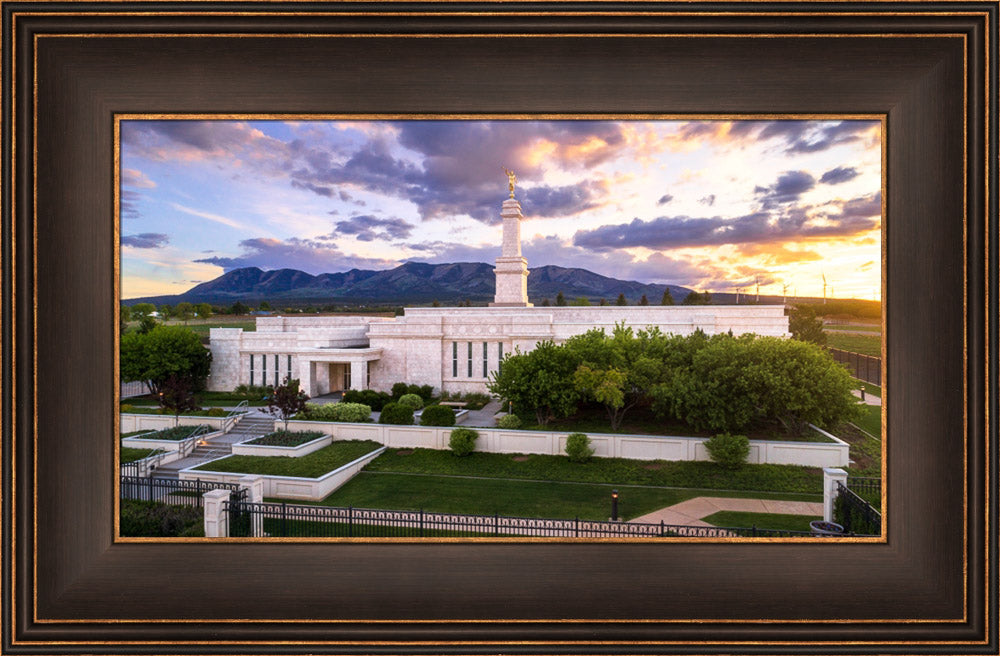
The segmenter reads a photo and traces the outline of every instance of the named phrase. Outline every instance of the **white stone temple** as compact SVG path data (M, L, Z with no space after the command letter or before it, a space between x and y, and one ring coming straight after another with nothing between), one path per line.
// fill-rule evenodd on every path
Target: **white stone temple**
M226 392L241 384L280 384L286 376L296 378L310 398L347 389L372 389L387 391L397 382L432 385L437 390L452 392L485 392L490 375L498 369L501 358L517 349L525 353L546 339L558 343L596 327L610 332L620 322L637 329L655 326L666 333L685 335L699 329L708 334L729 332L788 337L788 320L781 305L763 305L533 307L527 297L527 262L521 253L520 233L521 207L513 192L513 174L509 172L511 197L502 203L503 239L500 256L496 260L496 293L490 307L406 308L402 317L325 316L319 317L279 316L257 317L255 332L232 328L213 328L210 332L210 347L213 357L208 389Z

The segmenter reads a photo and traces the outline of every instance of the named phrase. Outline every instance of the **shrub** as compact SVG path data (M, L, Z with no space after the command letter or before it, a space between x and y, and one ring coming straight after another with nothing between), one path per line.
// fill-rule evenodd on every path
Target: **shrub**
M413 425L413 411L410 407L394 402L390 402L385 405L382 410L380 416L379 423L383 424L404 425Z
M416 392L422 399L427 400L433 398L433 385L422 385L418 387ZM411 388L410 393L414 393Z
M251 401L258 401L262 400L270 394L273 389L269 386L253 386L245 384L241 384L234 389L233 396L239 397Z
M516 414L507 414L499 419L497 422L497 427L504 429L519 429L522 425L522 421Z
M466 407L471 410L480 410L489 402L491 397L487 394L478 392L467 393L465 397Z
M203 512L201 508L190 506L169 505L153 502L122 499L120 509L120 532L122 536L137 537L170 537L203 535Z
M397 403L409 407L414 411L421 409L424 405L422 399L418 394L408 393L401 396L397 401Z
M451 426L455 425L455 413L453 409L447 406L435 405L429 405L422 411L420 423L424 426Z
M228 413L228 411L222 408L214 407L206 411L205 414L206 416L215 417L225 417Z
M130 413L134 411L134 406L130 404L121 404L120 408L120 412L125 413Z
M393 399L398 401L403 395L407 394L409 390L409 386L405 383L401 382L397 382L392 385L391 390L391 395Z
M723 433L716 435L705 442L705 446L713 462L726 469L738 469L745 463L750 451L749 442L747 436Z
M465 428L457 428L450 433L449 446L455 456L467 456L475 449L475 443L479 436L478 432L474 430Z
M321 405L307 404L307 409L305 415L307 419L318 421L349 422L359 423L369 421L371 413L371 406L359 403L340 402Z
M366 390L348 390L343 393L342 401L348 403L357 403L369 406L373 411L381 411L385 405L393 399L389 394L369 389Z
M579 463L586 462L593 456L594 451L590 444L590 439L586 434L580 433L572 433L567 438L565 450L570 461Z

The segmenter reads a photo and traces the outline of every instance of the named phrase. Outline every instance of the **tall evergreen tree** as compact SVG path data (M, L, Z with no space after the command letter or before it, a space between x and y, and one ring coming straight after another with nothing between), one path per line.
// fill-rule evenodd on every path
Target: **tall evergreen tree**
M620 293L617 298L616 301L616 305L620 306L624 306L628 305L628 303L624 293Z
M661 301L661 305L667 306L668 305L674 305L675 303L669 288L665 288Z

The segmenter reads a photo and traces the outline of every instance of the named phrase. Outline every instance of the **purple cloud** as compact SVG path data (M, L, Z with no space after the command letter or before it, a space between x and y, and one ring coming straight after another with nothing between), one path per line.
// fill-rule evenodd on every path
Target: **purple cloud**
M255 238L239 242L243 253L234 257L215 257L193 260L199 263L207 263L222 267L226 271L241 268L255 266L265 270L288 268L300 270L312 274L340 272L355 268L372 269L384 269L399 265L397 261L348 255L336 248L318 241L293 238L282 240L263 238Z
M357 240L364 241L399 239L406 239L411 235L413 227L410 223L398 218L384 219L369 215L358 215L346 220L337 222L335 231L325 238L330 239L335 238L340 234L354 235Z
M160 233L141 233L141 234L122 236L121 241L122 245L135 248L150 249L162 248L168 244L170 240L168 235Z
M833 185L842 183L853 179L860 175L858 171L852 167L843 167L839 166L823 173L820 179L820 183Z

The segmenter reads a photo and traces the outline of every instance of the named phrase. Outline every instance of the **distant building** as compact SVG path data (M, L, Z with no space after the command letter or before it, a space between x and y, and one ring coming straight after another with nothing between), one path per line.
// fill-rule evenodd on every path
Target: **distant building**
M213 360L208 389L225 391L242 384L278 384L287 376L298 379L306 395L316 396L347 389L376 389L386 391L396 382L427 384L448 392L484 392L491 373L497 370L501 358L515 350L530 351L541 341L550 340L558 343L596 327L610 332L619 322L637 329L655 326L666 333L685 335L699 329L708 334L725 333L788 337L788 320L781 305L533 307L527 296L527 261L521 256L520 237L521 205L512 197L503 203L503 245L496 263L496 294L490 307L406 308L402 317L305 317L257 316L255 332L232 328L212 328L209 335Z

